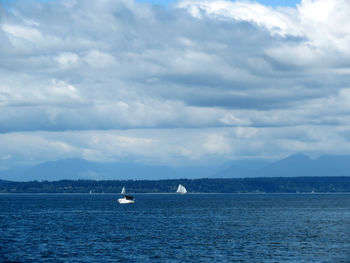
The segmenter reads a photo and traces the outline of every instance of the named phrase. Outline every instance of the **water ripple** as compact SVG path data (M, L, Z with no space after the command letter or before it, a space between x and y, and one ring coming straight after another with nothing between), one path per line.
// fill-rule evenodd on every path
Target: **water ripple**
M350 195L226 195L138 195L135 205L120 205L116 202L117 196L109 195L0 195L0 261L15 262L267 262L350 262Z

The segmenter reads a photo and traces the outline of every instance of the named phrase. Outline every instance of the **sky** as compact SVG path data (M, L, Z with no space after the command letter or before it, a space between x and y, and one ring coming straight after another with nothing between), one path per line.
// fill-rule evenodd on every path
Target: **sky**
M2 1L0 12L0 169L7 169L10 165L31 164L66 158L79 158L100 162L113 162L126 161L150 164L183 165L252 158L279 159L295 153L303 153L315 157L325 154L350 155L350 1L340 0L263 1L191 0L175 1L161 5L154 0L144 1L120 0Z
M289 6L296 7L296 5L300 3L300 0L257 0L259 1L254 1L261 4L274 7L279 6L285 6L283 7ZM137 2L149 3L154 5L171 6L179 2L175 0L137 0ZM240 2L236 0L230 0L232 2L236 2L234 1ZM40 0L43 1L51 1L49 0ZM9 1L14 1L12 0L6 0Z

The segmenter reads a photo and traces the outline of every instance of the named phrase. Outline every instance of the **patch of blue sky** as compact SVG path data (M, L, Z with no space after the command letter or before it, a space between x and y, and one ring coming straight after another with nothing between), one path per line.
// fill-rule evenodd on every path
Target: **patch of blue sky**
M283 7L284 6L292 7L296 7L297 4L300 4L301 0L258 0L254 1L257 2L266 6L278 7L279 6Z
M18 0L0 0L0 7L4 7L7 10L11 10L11 5L13 5L13 3L20 1ZM52 0L36 0L34 1L41 2L45 2L54 1Z
M269 6L275 7L282 6L294 7L302 1L300 0L257 0L255 1L249 1L252 2L257 2L264 5ZM144 2L156 5L159 5L168 6L177 2L177 0L135 0L138 2Z
M6 6L14 2L14 0L0 0L0 5L5 6Z
M0 0L0 4L3 5L9 5L19 0ZM48 2L53 0L35 0L38 2Z

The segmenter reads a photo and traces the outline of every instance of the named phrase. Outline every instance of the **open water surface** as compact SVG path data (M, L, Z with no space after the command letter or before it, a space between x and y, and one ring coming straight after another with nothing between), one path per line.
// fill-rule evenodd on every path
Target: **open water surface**
M182 196L167 194L143 194L135 195L137 203L129 205L121 205L117 203L118 195L48 194L28 194L18 195L2 194L0 198L0 262L333 262L350 262L350 195L335 194L190 194Z

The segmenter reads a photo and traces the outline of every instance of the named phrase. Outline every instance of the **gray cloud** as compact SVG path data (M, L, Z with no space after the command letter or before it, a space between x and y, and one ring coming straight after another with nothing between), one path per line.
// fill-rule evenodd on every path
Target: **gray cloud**
M165 150L161 153L145 150L141 152L130 146L121 149L129 157L155 160L163 155L166 160L200 158L215 155L227 158L245 156L273 156L293 152L338 152L324 138L335 144L348 145L347 133L349 107L350 45L348 35L347 16L350 12L350 5L343 1L304 1L295 8L281 8L275 9L252 3L221 1L221 9L216 1L180 1L177 7L168 9L132 1L14 1L10 8L0 9L0 109L0 133L13 143L13 149L6 142L1 156L21 156L25 159L41 159L44 154L49 157L71 156L102 160L117 159L124 153L105 152L88 144L92 137L100 138L123 130L126 144L133 141L135 129L142 130L143 136L138 135L140 145L156 139L152 134L156 133L162 138L156 146ZM38 152L33 158L16 150L18 134L25 140L33 140L48 147L52 144L63 149L56 155L34 147L34 143L26 146ZM90 133L78 146L73 142L79 133ZM325 5L323 11L316 14L312 11L312 4ZM170 139L176 134L181 138L190 138L182 142ZM210 135L201 137L203 130L213 129ZM311 137L309 131L316 131L323 136ZM275 143L272 138L281 137ZM330 127L337 127L331 133ZM195 140L197 136L205 139ZM300 127L307 129L304 133Z

